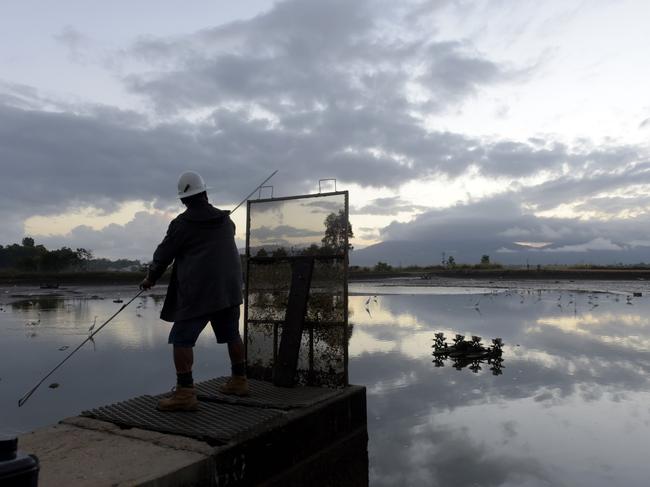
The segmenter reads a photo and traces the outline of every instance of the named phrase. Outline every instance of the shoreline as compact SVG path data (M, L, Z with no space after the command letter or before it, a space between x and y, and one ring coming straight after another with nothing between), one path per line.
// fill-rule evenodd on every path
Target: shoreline
M424 269L404 271L376 272L350 271L350 281L355 281L393 279L397 278L430 281L440 279L469 279L498 281L499 280L536 280L540 281L559 280L592 280L613 281L617 280L630 281L650 281L650 269L545 269L537 270L515 269Z
M456 280L503 281L575 281L579 280L620 281L650 281L650 269L620 269L616 268L580 269L543 269L539 270L513 269L442 269L423 268L419 269L397 270L382 272L368 271L351 269L348 274L349 282L382 281L400 279L411 281L422 281L422 285L435 285L438 280ZM34 286L55 291L60 287L77 285L110 286L138 285L146 274L142 272L80 272L58 273L29 273L0 271L0 287L19 286ZM163 285L168 283L169 276L167 272L156 284Z

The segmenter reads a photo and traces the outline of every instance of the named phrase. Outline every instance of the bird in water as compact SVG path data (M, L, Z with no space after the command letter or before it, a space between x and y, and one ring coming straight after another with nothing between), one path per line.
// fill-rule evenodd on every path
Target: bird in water
M96 320L97 316L94 317L94 321L93 323L88 330L89 333L91 333L94 328L96 324Z
M29 321L25 324L28 326L36 326L40 324L41 320L40 315L40 311L38 314L38 320L36 321Z

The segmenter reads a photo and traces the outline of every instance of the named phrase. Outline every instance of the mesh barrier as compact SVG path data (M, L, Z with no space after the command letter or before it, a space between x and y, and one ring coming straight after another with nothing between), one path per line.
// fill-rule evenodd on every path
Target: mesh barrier
M331 193L265 200L249 201L247 226L245 336L249 377L267 380L271 379L286 316L292 277L292 266L296 259L313 258L314 264L298 361L297 380L299 384L335 387L347 386L347 354L349 334L347 308L348 236L351 231L348 221L348 192Z

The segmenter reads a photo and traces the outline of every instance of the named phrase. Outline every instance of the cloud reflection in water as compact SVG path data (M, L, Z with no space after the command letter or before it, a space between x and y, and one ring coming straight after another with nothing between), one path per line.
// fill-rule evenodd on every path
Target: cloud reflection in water
M526 295L515 292L481 297L480 315L472 308L477 296L457 295L380 295L370 317L363 308L368 296L350 296L354 333L350 346L351 382L368 386L371 485L571 485L646 485L650 471L645 456L650 440L650 422L648 406L650 361L645 351L650 335L647 318L650 305L645 299L635 299L633 308L607 294L599 295L599 307L592 307L593 299L588 293L572 293L573 304L559 307L557 301L568 303L568 292L558 300L558 291ZM431 348L435 332L504 338L504 375L494 377L486 367L477 374L447 366L435 369L432 363Z

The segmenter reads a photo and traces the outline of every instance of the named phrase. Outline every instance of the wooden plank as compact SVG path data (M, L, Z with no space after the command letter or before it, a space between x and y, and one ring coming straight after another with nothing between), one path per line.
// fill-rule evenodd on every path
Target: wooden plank
M275 386L292 387L295 383L295 378L309 293L314 263L314 257L306 256L292 261L292 277L285 322L283 326L278 353L273 372L273 382Z

